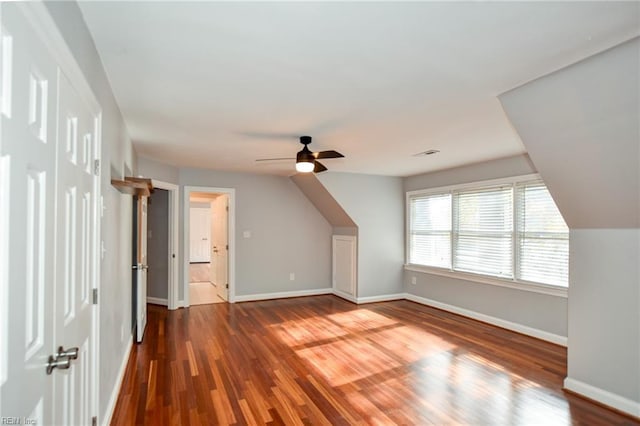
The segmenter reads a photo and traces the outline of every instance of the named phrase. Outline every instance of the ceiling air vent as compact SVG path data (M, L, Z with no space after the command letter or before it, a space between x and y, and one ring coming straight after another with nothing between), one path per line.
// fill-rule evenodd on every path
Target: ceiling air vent
M440 151L435 149L431 149L429 150L412 155L416 157L422 156L426 156L435 154L440 152Z

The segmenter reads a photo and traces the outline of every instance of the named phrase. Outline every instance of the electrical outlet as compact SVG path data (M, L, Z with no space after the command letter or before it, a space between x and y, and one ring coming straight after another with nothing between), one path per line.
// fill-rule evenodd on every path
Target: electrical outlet
M411 283L412 285L416 285L417 281L416 277L414 276L412 276L411 279Z
M294 281L295 279L295 273L291 272L289 276L290 281Z

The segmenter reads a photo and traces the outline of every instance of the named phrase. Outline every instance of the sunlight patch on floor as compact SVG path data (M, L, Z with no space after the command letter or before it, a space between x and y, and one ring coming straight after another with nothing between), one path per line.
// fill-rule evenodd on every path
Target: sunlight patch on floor
M297 355L308 362L322 376L333 386L339 386L366 378L370 376L383 373L388 370L400 367L401 364L376 347L372 342L364 338L355 336L347 339L303 349L296 351Z
M396 321L367 309L358 309L356 310L328 315L327 317L345 329L353 331L362 331L385 326L391 326L397 324L397 321Z
M321 316L313 317L292 321L288 321L274 326L275 332L279 339L288 346L292 347L309 344L316 342L330 339L346 335L348 332L343 329L331 321Z

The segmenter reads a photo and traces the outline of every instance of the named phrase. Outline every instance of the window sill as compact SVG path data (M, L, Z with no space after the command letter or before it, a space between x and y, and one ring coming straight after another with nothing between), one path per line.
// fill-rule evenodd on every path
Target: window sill
M468 281L504 287L560 297L567 298L568 294L567 288L541 284L511 280L462 272L452 271L446 269L410 264L405 264L403 269L410 271L431 274Z

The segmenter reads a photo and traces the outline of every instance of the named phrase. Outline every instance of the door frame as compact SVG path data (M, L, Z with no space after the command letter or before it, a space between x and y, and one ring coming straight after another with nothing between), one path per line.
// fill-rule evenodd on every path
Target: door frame
M168 206L168 250L169 256L167 260L169 266L168 271L168 294L167 307L170 311L179 308L179 266L178 262L179 256L179 197L180 193L178 185L154 179L152 179L152 184L154 188L162 189L168 191L169 195Z
M236 237L235 232L235 188L226 188L195 186L185 186L183 200L183 293L184 291L182 306L186 307L190 306L189 299L189 264L190 254L189 239L190 223L189 213L191 193L195 192L215 194L226 194L229 198L229 209L227 218L228 222L228 243L229 247L228 254L228 285L229 283L228 300L229 303L235 303L236 294L235 291L235 241Z

